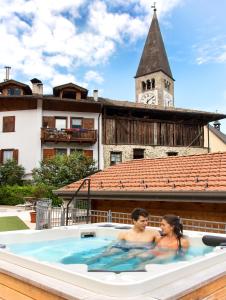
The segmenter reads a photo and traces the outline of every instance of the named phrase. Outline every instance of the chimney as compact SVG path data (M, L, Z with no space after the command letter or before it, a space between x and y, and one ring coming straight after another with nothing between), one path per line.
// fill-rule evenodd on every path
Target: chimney
M93 95L94 101L98 101L98 90L93 90Z
M4 81L8 81L9 80L9 76L11 67L9 66L5 66L6 72L6 79L5 77Z
M219 130L220 131L221 122L220 124L219 120L215 121L213 124L215 129Z
M32 78L34 79L30 80L32 84L32 94L41 95L43 95L43 86L42 82L38 79L36 78Z

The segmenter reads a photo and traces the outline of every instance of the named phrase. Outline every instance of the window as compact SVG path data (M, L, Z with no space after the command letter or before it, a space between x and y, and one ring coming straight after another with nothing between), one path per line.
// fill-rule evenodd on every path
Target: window
M7 92L8 95L11 96L15 95L16 96L21 95L21 89L17 88L9 88Z
M133 159L143 159L144 157L144 149L133 149Z
M143 80L142 82L142 91L145 91L146 89L146 84Z
M165 89L169 91L170 89L170 82L166 80L164 80Z
M2 132L14 132L15 130L15 116L6 116L8 117L3 117L3 125Z
M178 152L174 151L168 151L167 154L169 156L177 156L178 154Z
M59 130L67 128L67 118L65 117L55 117L55 127Z
M67 155L67 149L65 148L56 148L55 151L56 155Z
M114 165L122 162L122 152L111 152L110 155L110 165Z
M14 161L18 162L18 157L19 153L18 149L3 149L1 150L0 151L0 163L6 163L7 160L16 160Z
M80 118L71 118L71 128L79 128L77 129L82 128L82 119Z
M154 89L155 89L155 79L152 79L151 82L151 88Z
M150 90L151 88L151 84L150 80L147 80L147 90Z
M2 150L3 152L3 163L6 163L7 160L13 160L14 156L13 158L13 150Z

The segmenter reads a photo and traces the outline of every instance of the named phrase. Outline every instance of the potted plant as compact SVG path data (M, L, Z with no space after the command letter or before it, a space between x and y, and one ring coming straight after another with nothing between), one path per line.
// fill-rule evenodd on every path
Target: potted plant
M31 211L30 214L30 222L32 223L36 223L36 211Z

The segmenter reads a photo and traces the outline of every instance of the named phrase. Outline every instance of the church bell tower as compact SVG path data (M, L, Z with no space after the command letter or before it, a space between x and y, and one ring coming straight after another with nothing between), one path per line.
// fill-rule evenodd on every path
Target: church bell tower
M137 71L135 78L136 100L137 103L142 103L146 104L155 105L159 107L170 107L174 106L174 81L169 64L160 29L157 17L156 8L154 5L154 12L151 24Z

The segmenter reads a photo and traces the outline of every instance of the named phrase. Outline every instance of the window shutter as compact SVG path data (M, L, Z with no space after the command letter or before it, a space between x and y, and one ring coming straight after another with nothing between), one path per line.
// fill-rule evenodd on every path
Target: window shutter
M88 118L84 118L82 121L82 128L87 129L94 129L94 119Z
M55 128L55 117L49 116L44 116L43 119L43 127L54 128Z
M43 160L45 160L53 158L55 155L55 151L56 153L55 149L51 148L53 149L43 149Z
M93 159L93 150L84 150L84 155L89 158Z
M7 116L3 117L3 127L2 131L5 132L14 132L15 130L15 116Z
M13 158L18 164L18 157L19 153L18 149L13 149Z
M4 163L3 162L3 150L0 150L0 164Z

